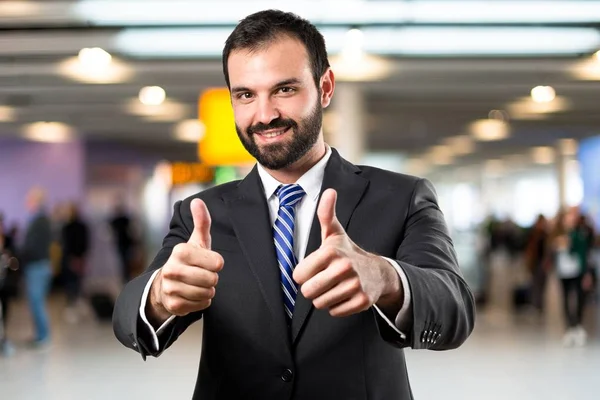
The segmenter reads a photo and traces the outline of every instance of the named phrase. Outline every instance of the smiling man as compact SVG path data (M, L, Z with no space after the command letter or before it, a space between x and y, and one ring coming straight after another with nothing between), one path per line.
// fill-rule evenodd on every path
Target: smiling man
M459 347L471 333L474 323L474 301L458 267L454 250L432 186L427 180L349 163L323 141L322 112L330 103L335 89L334 72L330 69L323 37L312 24L292 14L271 10L250 15L239 23L226 42L223 54L223 70L230 92L239 139L259 163L243 180L214 187L175 204L171 225L162 248L146 272L126 285L115 306L114 329L118 340L144 357L161 355L195 320L204 319L203 347L194 399L412 399L403 348L443 350Z

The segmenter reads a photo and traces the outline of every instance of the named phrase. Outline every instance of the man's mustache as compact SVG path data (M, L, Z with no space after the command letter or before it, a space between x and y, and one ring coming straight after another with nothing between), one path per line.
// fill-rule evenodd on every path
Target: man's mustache
M290 119L276 119L268 124L258 123L252 126L247 129L247 135L259 134L265 131L277 129L283 129L294 128L297 126L296 122Z

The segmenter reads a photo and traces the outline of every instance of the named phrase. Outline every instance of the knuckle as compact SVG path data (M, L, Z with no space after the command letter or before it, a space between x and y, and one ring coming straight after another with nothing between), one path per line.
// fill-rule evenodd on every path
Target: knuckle
M352 279L351 278L349 286L351 291L354 292L358 292L362 290L362 286L359 278L357 277L356 277Z
M222 256L218 253L214 253L216 254L215 261L215 266L217 271L220 271L224 266L224 260Z
M165 309L166 307L169 312L176 313L182 312L183 304L182 300L172 297L170 297L166 299Z
M219 279L219 275L216 273L211 273L211 275L209 277L209 285L214 288L218 283Z
M342 273L348 273L354 270L353 269L353 268L351 260L347 258L344 258L340 260L339 264L339 268Z
M212 303L212 299L209 299L205 300L200 303L201 305L201 310L208 308Z
M174 256L178 259L184 259L188 257L189 253L187 246L183 243L182 243L175 245L172 252Z
M359 307L364 308L368 307L370 303L370 299L369 298L366 294L363 293L359 295L358 303Z
M166 296L170 296L174 295L174 290L173 285L168 282L170 281L164 281L162 285L162 291Z
M211 300L215 297L216 293L216 291L214 287L209 289L208 288L207 300Z

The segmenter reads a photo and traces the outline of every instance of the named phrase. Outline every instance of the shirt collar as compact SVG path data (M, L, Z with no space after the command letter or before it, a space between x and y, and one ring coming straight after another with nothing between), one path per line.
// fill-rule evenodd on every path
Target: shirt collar
M317 163L297 180L296 183L300 185L308 196L309 197L315 200L318 198L321 188L327 163L332 153L331 148L326 145L327 150L325 156L320 159ZM263 185L266 199L269 200L274 194L277 189L282 183L277 180L266 171L262 165L257 164L257 169Z

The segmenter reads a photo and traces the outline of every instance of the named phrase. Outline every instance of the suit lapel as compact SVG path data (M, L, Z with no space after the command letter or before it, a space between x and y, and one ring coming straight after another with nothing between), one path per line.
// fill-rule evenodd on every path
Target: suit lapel
M341 158L336 150L332 148L332 154L326 167L321 192L329 188L334 188L337 192L337 197L336 210L337 218L346 230L351 217L361 198L369 182L358 174L362 171L352 164ZM304 297L299 289L296 300L292 323L292 343L296 342L300 332L313 308L312 302ZM306 252L306 256L318 249L321 244L321 231L319 221L315 210Z
M289 332L285 318L278 267L273 243L273 239L268 206L261 181L256 166L239 185L237 190L224 194L223 198L227 206L233 227L246 259L257 281L268 308L272 316L274 331L279 333L289 352L290 347Z

